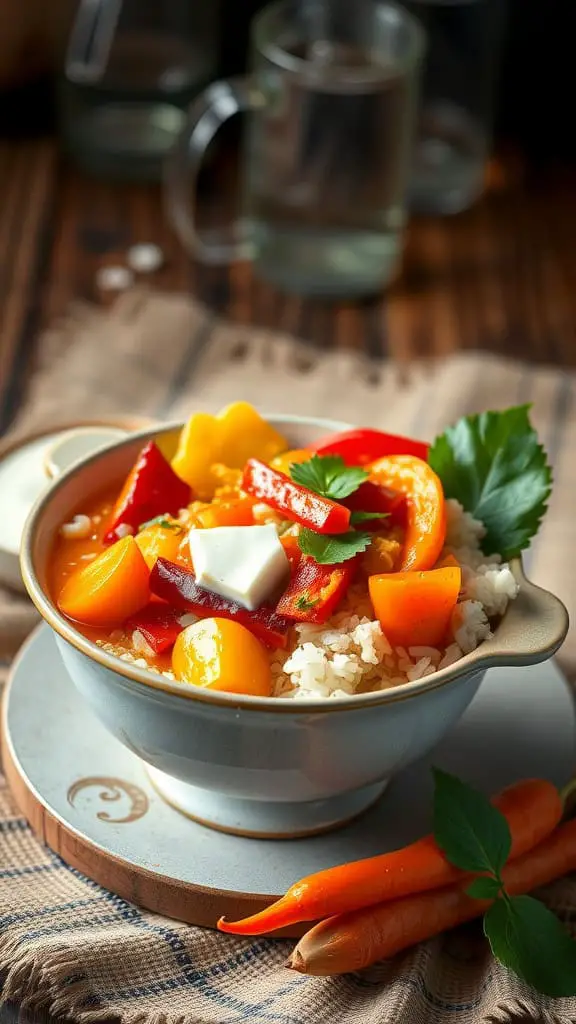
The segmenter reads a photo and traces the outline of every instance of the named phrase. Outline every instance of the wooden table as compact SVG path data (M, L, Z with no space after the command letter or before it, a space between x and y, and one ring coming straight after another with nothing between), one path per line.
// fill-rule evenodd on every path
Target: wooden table
M41 329L64 313L71 299L103 300L96 292L95 275L102 262L111 263L134 241L155 241L166 253L166 266L148 281L157 288L192 291L214 309L244 324L255 323L290 331L320 346L350 346L402 360L475 347L536 360L576 366L576 170L551 169L531 181L516 160L506 159L490 169L488 196L472 210L455 218L415 220L408 230L403 276L381 299L355 305L332 305L283 295L255 279L248 264L220 270L195 265L180 247L163 215L159 188L152 186L114 186L85 178L61 159L54 141L49 140L0 142L0 314L0 432L7 429L25 387Z

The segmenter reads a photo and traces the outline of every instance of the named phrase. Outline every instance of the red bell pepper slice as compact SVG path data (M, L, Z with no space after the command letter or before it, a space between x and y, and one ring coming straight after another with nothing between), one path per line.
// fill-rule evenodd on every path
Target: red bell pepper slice
M147 606L140 612L128 619L125 624L125 629L133 632L138 631L155 654L160 654L172 647L183 628L179 621L183 614L182 609L178 609L159 602Z
M412 455L426 461L429 447L426 443L368 428L360 428L328 435L308 446L311 452L324 456L329 455L340 456L347 466L365 465L381 457L392 455Z
M141 451L121 490L106 528L104 543L112 543L118 539L117 529L121 526L129 527L136 533L141 524L160 515L177 515L180 509L188 505L191 499L191 488L177 476L154 442L150 441Z
M320 534L336 534L346 532L350 526L350 512L345 506L323 497L294 482L284 474L255 459L249 459L243 473L242 489L281 513L291 520Z
M404 526L406 521L406 507L407 499L405 494L377 484L371 481L364 481L357 490L343 500L348 508L352 511L372 512L385 514L385 518L364 521L359 528L368 530L385 529L393 525Z
M248 629L269 648L284 648L287 644L287 633L291 625L290 621L277 613L275 608L265 605L254 611L250 611L219 595L198 586L193 572L180 565L159 557L150 575L150 588L153 593L169 603L194 613L200 618L219 617L235 620Z
M297 567L286 590L280 599L276 610L282 615L301 621L319 624L325 623L345 594L353 579L358 563L358 557L336 565L318 564L311 558L303 557Z

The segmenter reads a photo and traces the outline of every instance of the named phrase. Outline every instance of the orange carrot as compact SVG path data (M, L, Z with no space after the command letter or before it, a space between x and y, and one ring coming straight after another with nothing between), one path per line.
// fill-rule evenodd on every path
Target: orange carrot
M492 904L490 900L475 900L466 894L467 880L453 886L329 918L312 928L298 943L292 955L289 966L297 972L319 976L331 976L355 971L392 956L422 941L482 914ZM506 890L511 895L525 894L576 869L576 819L560 826L538 846L505 867L502 876Z
M397 572L371 576L368 581L369 591L375 613L389 642L394 646L440 646L445 638L453 610L457 602L461 583L461 568L446 567L423 571Z
M282 898L261 912L234 923L219 919L218 928L224 932L241 935L259 935L305 921L313 921L417 893L446 886L463 878L463 872L449 864L435 842L433 836L428 835L400 850L353 862L315 873L294 884ZM544 780L523 780L507 788L494 798L493 803L506 816L512 836L511 859L519 857L535 846L551 833L562 817L563 805L559 792L553 784Z
M62 612L69 617L84 624L97 627L112 627L121 625L128 617L141 610L149 602L149 570L133 536L127 536L108 547L95 559L76 571L66 581L58 597L58 605Z
M406 499L406 525L400 570L427 570L434 566L444 545L446 530L445 500L441 481L428 464L417 457L407 455L386 456L366 467L374 482L404 495Z

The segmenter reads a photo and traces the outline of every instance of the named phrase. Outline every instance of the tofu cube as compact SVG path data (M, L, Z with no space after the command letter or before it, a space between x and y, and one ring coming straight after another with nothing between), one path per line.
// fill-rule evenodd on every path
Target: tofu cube
M289 562L273 524L251 526L221 527L209 529L192 529L189 533L189 545L196 581L202 587L239 604L249 610L256 610L277 590L289 573Z

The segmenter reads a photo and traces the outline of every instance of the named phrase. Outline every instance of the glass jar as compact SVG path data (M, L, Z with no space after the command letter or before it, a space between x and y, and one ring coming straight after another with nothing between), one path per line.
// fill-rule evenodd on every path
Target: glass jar
M405 4L423 25L427 38L417 136L409 193L411 209L417 212L448 214L464 210L476 200L483 190L486 160L490 149L494 105L506 12L506 0L406 0Z
M159 177L164 159L183 127L186 109L193 98L211 79L217 70L219 18L217 1L199 0L80 0L69 42L59 94L60 131L66 151L83 169L102 176L135 180L152 180Z

